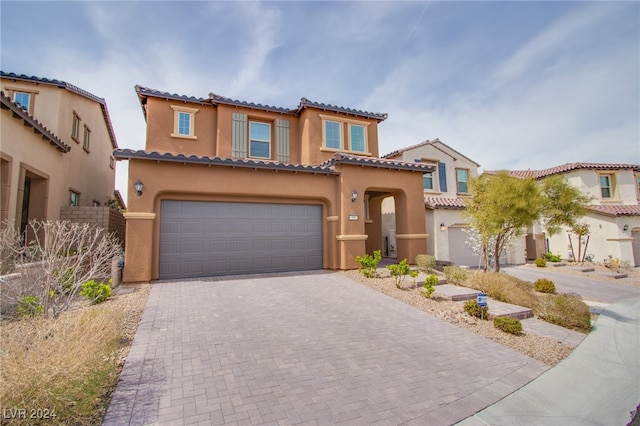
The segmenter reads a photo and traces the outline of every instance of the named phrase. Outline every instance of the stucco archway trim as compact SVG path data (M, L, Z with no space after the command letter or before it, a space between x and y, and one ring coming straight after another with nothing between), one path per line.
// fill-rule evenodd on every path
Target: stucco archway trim
M367 240L368 236L369 235L359 235L355 234L357 235L336 235L336 239L339 241L362 241Z

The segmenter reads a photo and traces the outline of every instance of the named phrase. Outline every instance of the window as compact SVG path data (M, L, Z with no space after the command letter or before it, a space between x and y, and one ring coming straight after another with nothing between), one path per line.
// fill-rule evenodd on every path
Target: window
M637 197L640 201L640 174L636 175L636 183Z
M610 175L600 175L600 179L601 197L604 198L612 198L612 176Z
M433 185L433 173L431 172L427 172L423 174L423 189L428 190L433 190L434 186Z
M69 206L74 207L78 207L79 205L79 200L80 194L72 190L70 190L69 193Z
M367 153L368 149L367 134L367 127L370 123L362 121L358 121L347 119L339 119L335 116L323 115L319 115L323 120L323 148L330 150L340 150L358 153Z
M325 121L325 127L324 125L325 135L325 147L335 149L340 149L342 145L341 140L341 127L340 123L332 121Z
M90 141L91 131L85 124L84 128L83 147L84 151L90 152Z
M77 142L79 143L79 134L80 122L80 118L76 112L74 110L73 114L72 131L71 138Z
M100 202L96 200L93 200L93 207L100 207Z
M468 170L464 169L456 169L457 188L457 192L459 193L463 193L463 194L468 192Z
M174 137L192 139L198 139L195 135L195 115L198 111L198 109L172 105L171 107L174 111L174 127L171 136Z
M27 111L30 111L31 95L32 94L28 93L16 91L15 93L14 91L14 101Z
M254 122L249 122L249 157L266 158L271 158L270 152L271 140L271 125L266 123Z

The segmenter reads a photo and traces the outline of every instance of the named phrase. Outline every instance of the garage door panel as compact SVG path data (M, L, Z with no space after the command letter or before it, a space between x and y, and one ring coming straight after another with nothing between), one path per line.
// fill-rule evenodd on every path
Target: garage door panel
M322 236L321 207L316 205L302 205L172 201L162 201L161 211L159 276L164 279L188 277L317 269L322 269Z
M457 265L474 267L478 265L479 259L479 255L475 254L472 249L467 246L466 241L466 234L462 228L455 228L451 227L448 229L449 251L449 255L450 261Z

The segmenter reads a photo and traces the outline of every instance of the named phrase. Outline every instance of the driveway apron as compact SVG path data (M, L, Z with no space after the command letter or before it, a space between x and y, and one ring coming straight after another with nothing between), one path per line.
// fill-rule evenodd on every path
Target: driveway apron
M319 271L312 273L155 283L104 421L104 425L181 424L299 424L403 424L453 424L470 416L520 388L549 368L544 364L370 289L337 273Z

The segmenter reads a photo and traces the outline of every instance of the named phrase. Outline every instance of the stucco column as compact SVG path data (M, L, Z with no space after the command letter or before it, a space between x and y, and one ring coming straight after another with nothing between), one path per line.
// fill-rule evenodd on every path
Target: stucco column
M368 237L365 233L365 224L363 199L364 195L364 188L358 186L352 182L343 178L340 193L339 233L336 237L338 244L340 256L339 269L354 269L358 267L355 257L364 255L366 251L366 241ZM352 201L352 190L358 191L358 195L355 201Z
M396 239L397 255L398 261L406 259L409 264L413 264L415 260L416 255L426 253L427 249L426 244L428 236L426 230L424 206L424 202L422 198L414 197L408 197L403 193L394 194L396 213Z
M148 282L151 280L152 254L152 241L154 220L157 214L142 212L123 213L126 220L126 236L125 265L123 273L123 283Z

